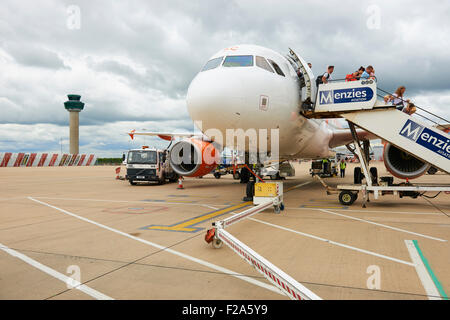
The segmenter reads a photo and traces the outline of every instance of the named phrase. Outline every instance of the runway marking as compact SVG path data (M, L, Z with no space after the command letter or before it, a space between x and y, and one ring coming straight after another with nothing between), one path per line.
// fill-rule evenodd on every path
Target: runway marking
M216 210L220 209L219 208L204 204L202 206L210 208Z
M252 202L243 202L239 204L216 210L186 220L170 225L152 225L140 228L146 230L151 230L170 231L181 232L194 233L204 229L205 228L194 227L197 225L204 222L217 217L234 211L241 208L248 206L252 204Z
M211 196L207 196L191 195L166 195L169 197L178 197L185 198L189 197L194 198L206 198L204 199L208 198L209 199L211 198L215 198L219 197L217 195Z
M301 187L308 184L312 183L314 181L308 181L294 186L292 187L290 187L283 191L285 192L285 193L297 188Z
M367 220L346 215L338 213L323 209L318 210L327 213L344 217L362 222L375 225L386 228L401 232L407 233L426 238L433 240L444 242L447 242L447 240L425 235L418 233L398 228L379 223L374 222Z
M70 201L86 201L101 202L122 203L159 203L170 204L181 205L179 204L188 205L201 206L205 204L198 203L195 201L188 202L174 201L167 202L166 200L150 200L152 199L144 200L115 200L93 199L89 199L71 198L67 198L47 197L35 197L35 199L61 200Z
M434 274L426 258L425 258L418 245L417 240L405 240L405 243L411 258L413 262L420 280L428 296L428 299L431 300L448 300L448 296L446 294L437 278Z
M373 252L348 245L337 242L309 234L298 231L288 228L273 224L268 222L253 218L247 218L251 220L273 227L294 233L307 237L334 245L335 245L356 251L364 253L381 258L389 260L407 265L414 266L414 264L410 262L391 257Z
M92 297L99 300L114 300L114 299L87 286L82 284L74 279L67 276L51 268L40 263L33 259L6 246L0 243L0 249L14 257L15 257L40 270L45 273L65 283L70 283L73 285L73 289L79 290Z
M339 206L335 206L317 205L303 205L300 207L305 208L309 208L318 209L316 208L323 209L337 209L346 210L347 207Z
M378 213L390 213L401 214L430 215L442 215L441 213L429 212L412 212L392 211L376 210L356 209L334 209L337 211L344 210L347 212L359 212ZM307 208L295 207L286 207L286 209L304 210ZM319 210L317 209L312 209L315 210Z
M126 237L164 251L165 252L178 256L185 259L199 264L229 275L247 282L258 286L279 294L284 295L279 289L273 286L235 272L231 270L194 257L149 241L139 238L118 230L99 223L75 214L68 211L30 197L28 199L54 209L68 215L86 222L90 223L99 227Z

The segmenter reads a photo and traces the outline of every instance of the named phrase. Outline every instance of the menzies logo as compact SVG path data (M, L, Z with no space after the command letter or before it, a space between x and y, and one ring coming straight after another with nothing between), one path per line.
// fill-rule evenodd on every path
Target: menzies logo
M408 119L404 126L400 131L400 135L401 135L434 152L450 160L450 137L446 137Z
M373 90L369 87L362 87L360 88L355 88L332 90L328 90L320 91L319 103L322 105L325 104L331 104L348 103L369 101L373 98Z

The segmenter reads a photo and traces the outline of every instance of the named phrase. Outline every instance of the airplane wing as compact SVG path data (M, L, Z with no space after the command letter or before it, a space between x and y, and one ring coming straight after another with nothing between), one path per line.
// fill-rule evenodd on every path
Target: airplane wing
M157 132L137 132L133 130L127 134L132 138L133 140L135 135L153 136L157 136L162 139L164 140L171 141L176 139L177 138L186 138L197 137L200 139L205 138L207 137L201 134L187 133L177 133ZM208 140L210 139L205 139Z

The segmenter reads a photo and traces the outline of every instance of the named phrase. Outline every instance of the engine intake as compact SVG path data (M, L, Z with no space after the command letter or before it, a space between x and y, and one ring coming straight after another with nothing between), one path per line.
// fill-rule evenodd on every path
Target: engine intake
M190 139L180 141L174 144L170 151L170 163L174 171L181 176L196 177L206 175L216 168L220 160L218 151L212 142L192 138Z
M417 178L421 176L427 172L430 167L430 165L418 159L406 152L396 147L389 143L386 143L384 147L383 158L386 169L394 176L398 178L405 179L412 179Z

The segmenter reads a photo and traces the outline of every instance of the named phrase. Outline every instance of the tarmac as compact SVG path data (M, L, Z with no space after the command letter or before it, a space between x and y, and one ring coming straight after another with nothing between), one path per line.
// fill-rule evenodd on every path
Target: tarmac
M116 180L115 166L96 166L92 167L75 167L1 168L0 207L0 299L184 299L203 300L289 299L228 247L215 249L203 239L212 222L246 209L250 204L242 202L246 187L228 175L216 180L211 174L201 178L185 178L183 190L177 190L177 183L132 186L126 181ZM386 196L370 201L365 209L361 207L361 195L351 207L339 204L337 195L327 195L322 185L308 174L310 162L295 163L296 176L283 180L285 210L278 214L268 209L230 227L226 230L323 299L445 299L450 292L450 194L442 194L433 199ZM439 173L421 177L413 182L450 183L450 176ZM353 164L349 164L346 178L333 177L324 180L332 186L353 181ZM386 173L382 163L376 163L380 176Z

